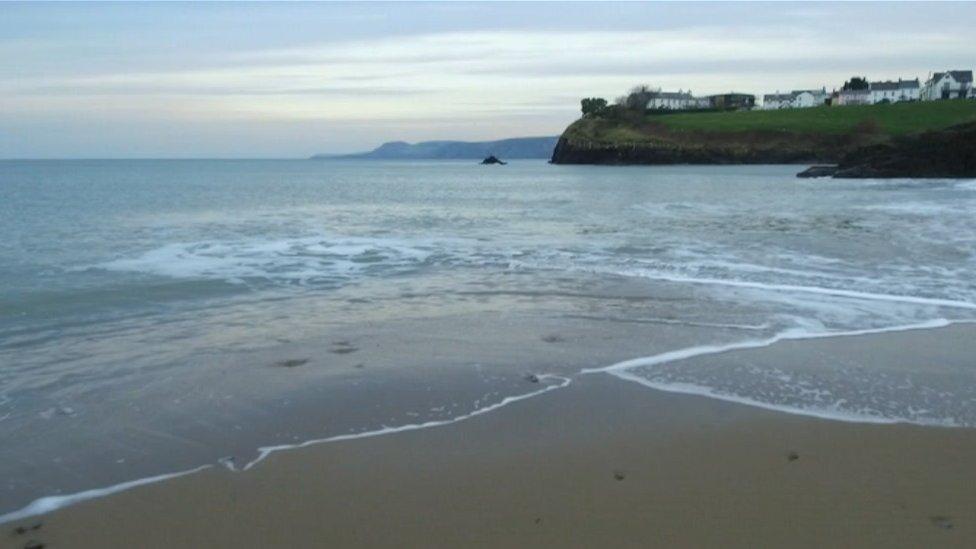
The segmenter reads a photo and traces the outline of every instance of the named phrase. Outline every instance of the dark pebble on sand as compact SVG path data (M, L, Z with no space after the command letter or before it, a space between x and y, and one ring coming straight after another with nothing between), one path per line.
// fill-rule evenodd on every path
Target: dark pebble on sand
M276 367L291 368L301 366L309 362L310 359L306 358L300 359L289 359L277 362L273 365Z
M618 471L614 471L613 476L615 480L620 481L621 481L625 479L625 475L622 471L616 470Z
M44 549L45 545L44 543L35 540L31 540L24 545L24 549Z
M332 342L332 349L329 351L335 354L346 354L358 351L359 349L351 344L349 341L343 340Z
M541 337L542 341L549 343L555 343L564 341L563 337L553 334L555 335L548 335Z
M30 526L19 526L14 529L14 534L21 535L31 531L37 531L42 527L42 523L37 523Z
M942 529L948 530L954 527L950 517L944 516L931 516L930 520L932 524Z
M536 524L540 524L542 520L541 518L536 518L534 522Z
M792 462L798 460L800 456L797 452L794 451L789 453L787 457L788 461Z

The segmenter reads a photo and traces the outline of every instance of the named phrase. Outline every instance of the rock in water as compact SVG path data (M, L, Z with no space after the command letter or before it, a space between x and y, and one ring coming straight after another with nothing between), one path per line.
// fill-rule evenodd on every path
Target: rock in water
M835 166L811 166L811 167L797 174L797 177L802 178L812 178L829 177L834 175L838 168Z
M502 161L493 155L490 155L480 163L483 165L495 164L504 165L507 163Z

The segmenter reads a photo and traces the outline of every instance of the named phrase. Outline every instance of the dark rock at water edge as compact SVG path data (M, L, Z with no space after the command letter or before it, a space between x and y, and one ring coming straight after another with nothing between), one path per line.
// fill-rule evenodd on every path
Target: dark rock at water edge
M550 163L557 164L640 165L729 165L752 164L801 164L813 162L836 162L842 156L844 148L851 148L850 139L845 137L835 143L830 143L824 138L812 139L801 146L787 146L783 144L790 141L789 136L750 136L751 143L744 145L736 139L742 137L736 134L724 136L722 140L701 136L701 142L693 143L692 133L683 142L663 140L655 143L618 143L614 144L578 142L563 138L558 141Z
M483 160L482 160L481 164L484 165L496 164L501 165L506 165L506 162L501 161L500 159L493 155L490 155Z
M833 177L838 178L969 178L976 177L976 122L962 124L945 129L896 138L887 143L864 147L845 156L841 161Z
M837 166L813 166L797 174L797 177L802 178L809 178L832 177L838 170Z

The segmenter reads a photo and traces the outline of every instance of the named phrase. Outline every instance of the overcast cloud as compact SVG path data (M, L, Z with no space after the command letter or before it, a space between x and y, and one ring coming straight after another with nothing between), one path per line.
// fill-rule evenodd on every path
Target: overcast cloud
M468 4L275 4L0 4L0 157L296 157L324 151L339 152L369 149L386 140L479 139L556 134L577 116L579 97L597 95L610 99L637 83L707 93L735 90L759 94L796 88L835 87L855 73L878 79L925 76L933 70L976 67L976 44L973 40L974 3L844 3Z

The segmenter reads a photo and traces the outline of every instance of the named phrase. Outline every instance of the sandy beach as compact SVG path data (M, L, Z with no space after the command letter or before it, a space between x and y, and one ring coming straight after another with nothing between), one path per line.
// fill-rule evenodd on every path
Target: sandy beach
M971 547L976 541L976 501L970 488L976 480L976 432L970 429L851 423L780 413L703 397L656 391L603 374L574 376L567 386L449 425L275 453L243 474L218 468L88 501L45 515L5 525L4 547L24 547L33 540L51 547L266 547L270 546L431 547L485 546L616 547ZM946 329L780 344L765 350L767 359L780 353L809 358L879 349L880 357L890 356L891 341L903 341L902 349L933 347L973 335L970 325Z
M0 8L0 278L0 549L229 548L976 548L976 92L972 32L976 2L793 2L414 2L4 2Z

